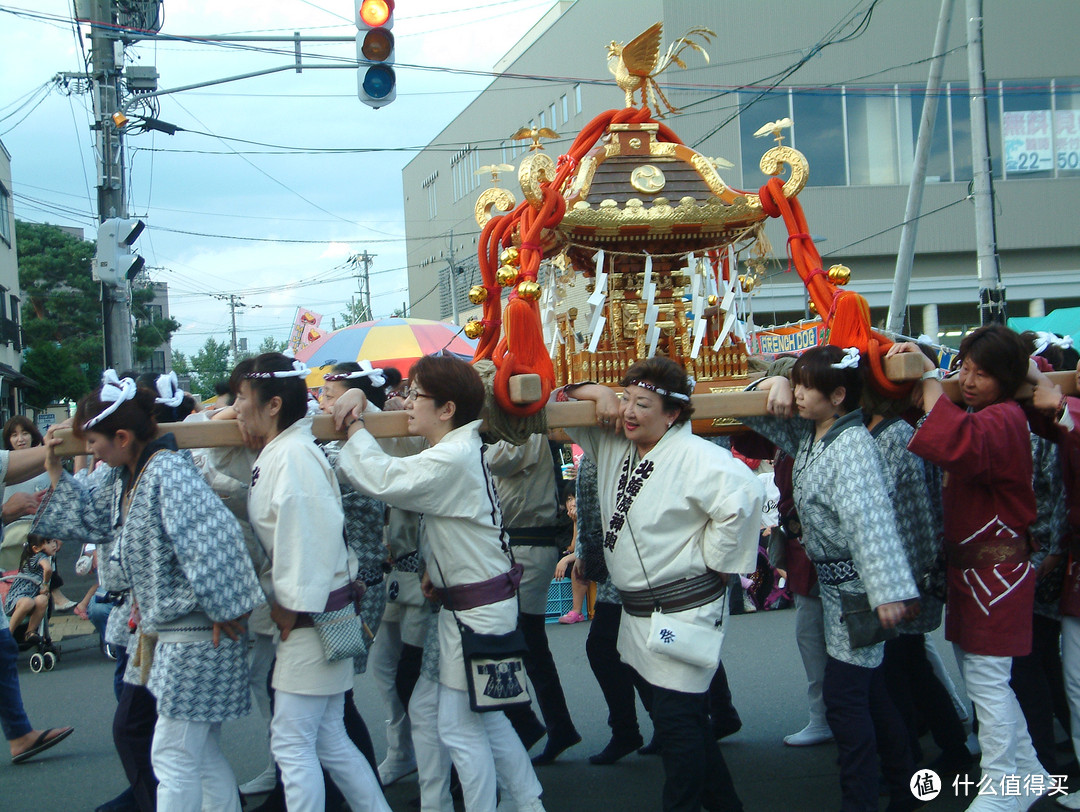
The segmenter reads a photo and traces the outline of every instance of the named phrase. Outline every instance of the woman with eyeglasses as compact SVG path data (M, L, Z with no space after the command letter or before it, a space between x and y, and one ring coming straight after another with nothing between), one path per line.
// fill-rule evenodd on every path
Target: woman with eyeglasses
M520 571L513 566L507 538L501 526L501 512L478 430L485 393L479 376L469 363L447 356L425 356L412 366L406 401L409 434L426 442L426 448L413 456L391 457L364 427L365 398L360 390L349 390L338 399L333 412L338 428L348 427L349 439L339 454L338 473L354 487L389 504L423 513L423 554L426 560L425 592L466 608L441 612L437 622L440 656L437 713L438 734L458 771L468 812L494 812L496 805L496 755L500 758L499 777L521 811L540 812L542 789L523 746L503 712L477 713L470 708L460 634L454 617L480 634L504 634L515 630L518 613L515 577L520 581ZM413 719L414 726L431 724L431 720Z

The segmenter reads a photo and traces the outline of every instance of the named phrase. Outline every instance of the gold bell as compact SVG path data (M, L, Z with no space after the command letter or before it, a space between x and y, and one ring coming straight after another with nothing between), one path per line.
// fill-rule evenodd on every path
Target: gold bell
M470 288L468 295L468 297L471 303L475 305L479 305L486 301L488 297L488 292L487 288L481 285L475 285Z
M540 298L542 291L540 285L534 281L530 280L525 280L518 284L517 288L517 292L520 297L528 301L536 301Z
M743 293L750 293L754 289L756 282L755 278L749 275L739 275L738 279Z
M716 306L719 300L717 294L709 294L707 298L707 302L709 306Z
M511 246L502 250L499 258L502 265L518 265L520 260L519 249L513 246Z
M485 333L485 327L484 323L475 319L470 319L464 327L464 332L469 339L479 339Z
M518 271L516 267L508 264L504 264L497 270L497 280L499 284L504 287L512 286L516 283L518 276Z
M837 264L830 267L828 271L828 277L831 282L839 286L844 286L850 281L851 271L849 267L841 264Z
M809 303L808 309L811 314L817 314L817 308L816 304L811 300Z

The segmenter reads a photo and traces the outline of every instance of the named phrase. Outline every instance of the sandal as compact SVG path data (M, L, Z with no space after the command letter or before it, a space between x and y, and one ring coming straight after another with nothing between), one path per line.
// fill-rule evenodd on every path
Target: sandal
M88 612L86 608L80 605L76 605L73 610L75 615L84 620L89 620Z
M29 748L21 753L11 756L12 764L20 764L61 742L74 732L74 727L65 727L67 728L45 730ZM48 737L55 732L51 738Z

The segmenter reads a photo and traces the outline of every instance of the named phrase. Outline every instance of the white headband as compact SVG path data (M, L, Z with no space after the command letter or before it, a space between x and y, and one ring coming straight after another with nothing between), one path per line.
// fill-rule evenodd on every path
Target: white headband
M1034 350L1033 355L1037 356L1042 354L1050 345L1056 346L1062 349L1070 349L1073 345L1073 340L1071 336L1066 336L1062 338L1051 332L1046 332L1040 331L1036 333L1038 341Z
M374 368L369 360L364 359L358 362L362 369L346 373L332 373L323 377L325 381L330 382L344 380L352 380L366 377L369 378L372 384L377 387L382 387L386 385L386 381L382 368Z
M102 373L102 384L98 396L101 401L109 404L102 412L88 420L83 426L84 431L89 429L117 411L121 404L134 398L137 390L135 381L127 377L120 380L115 370L109 368Z
M184 398L184 392L180 389L177 376L175 372L171 371L169 373L160 375L156 378L156 387L160 397L155 399L155 403L161 404L175 409L180 406Z
M842 370L848 368L857 368L860 361L860 353L857 347L849 347L844 350L844 357L837 363L830 364L831 368Z
M244 377L250 379L285 378L298 377L306 377L310 374L310 370L303 361L294 360L292 364L292 369L286 370L263 372L253 372L247 373Z

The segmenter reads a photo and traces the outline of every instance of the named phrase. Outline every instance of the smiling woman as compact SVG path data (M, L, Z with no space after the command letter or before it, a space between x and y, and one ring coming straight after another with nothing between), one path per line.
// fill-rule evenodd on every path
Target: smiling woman
M722 798L713 809L741 810L732 780L708 723L705 693L720 661L719 648L727 615L726 574L754 570L763 488L755 476L726 450L692 434L690 426L692 384L683 368L669 359L657 357L633 364L622 379L622 402L609 387L590 384L565 387L560 396L595 402L598 427L567 431L596 464L599 504L606 531L603 540L605 563L625 609L619 628L618 651L624 661L635 670L652 694L651 712L664 763L663 810L697 809ZM660 647L673 639L669 623L673 622L712 655L703 662ZM654 633L657 617L665 618L663 642L658 644Z

